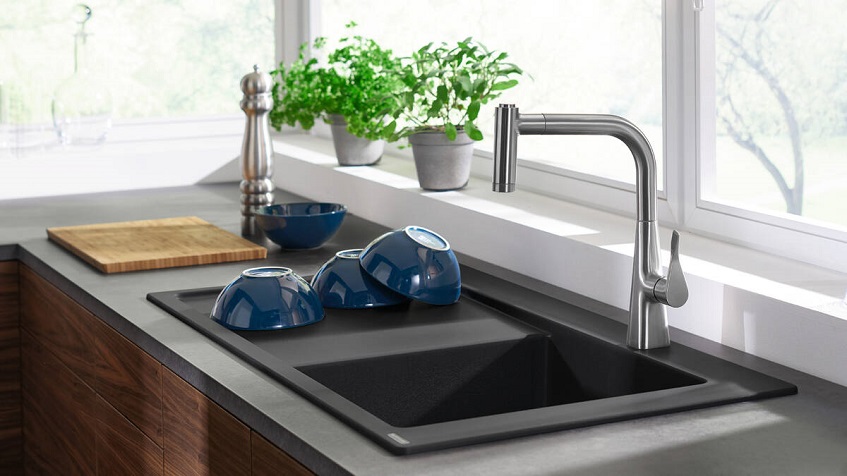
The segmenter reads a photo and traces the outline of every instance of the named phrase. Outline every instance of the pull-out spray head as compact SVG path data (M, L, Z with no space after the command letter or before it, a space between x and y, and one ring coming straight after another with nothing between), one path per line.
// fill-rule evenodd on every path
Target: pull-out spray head
M513 192L515 188L515 181L517 158L518 114L518 108L511 104L500 104L495 111L494 159L493 192Z

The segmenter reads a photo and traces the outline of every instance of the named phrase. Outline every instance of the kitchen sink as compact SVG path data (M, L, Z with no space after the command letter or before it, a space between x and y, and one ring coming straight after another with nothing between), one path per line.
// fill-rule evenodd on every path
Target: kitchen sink
M559 352L551 338L543 335L529 335L524 338L515 340L300 367L300 371L339 395L393 426L411 427L574 403L699 384L705 380L610 345L589 346L586 352Z
M279 331L231 331L207 317L220 287L150 293L147 298L396 454L408 454L745 401L797 393L794 385L675 343L666 348L634 352L625 345L626 326L613 320L467 267L462 267L463 291L459 303L447 307L414 303L398 307L364 310L327 310L326 318L318 324Z

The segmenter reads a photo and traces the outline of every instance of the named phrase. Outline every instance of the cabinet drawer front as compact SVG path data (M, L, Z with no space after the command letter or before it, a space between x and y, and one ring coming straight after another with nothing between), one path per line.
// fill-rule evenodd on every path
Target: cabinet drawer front
M0 474L20 474L22 462L22 437L20 364L19 302L18 263L14 261L0 262Z
M250 429L168 369L164 371L165 451L165 475L201 475L216 474L236 476L241 475L249 475L251 470Z
M95 411L96 393L82 381L26 331L22 335L23 400L25 461L27 474L95 474Z
M156 360L104 323L100 322L96 327L96 392L126 417L159 446L163 446L162 365Z
M291 476L312 476L314 474L285 452L255 432L251 432L252 464L252 472L253 476L273 476L281 474Z
M95 358L93 329L98 319L59 290L27 267L22 265L20 271L21 326L28 331L40 342L54 353L57 358L90 387L95 388L93 363Z
M162 368L161 364L80 305L67 295L25 266L21 266L21 321L23 327L53 352L58 359L159 446L163 445L162 426Z
M97 415L96 438L97 458L96 465L98 475L121 475L125 476L144 475L163 475L163 450L121 414L98 395L97 400Z

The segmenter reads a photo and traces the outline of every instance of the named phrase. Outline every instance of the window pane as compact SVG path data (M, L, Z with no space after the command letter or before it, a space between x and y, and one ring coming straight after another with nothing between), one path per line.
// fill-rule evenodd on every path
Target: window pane
M847 0L832 0L811 2L800 0L724 0L716 5L715 17L716 27L716 139L714 160L705 160L702 173L704 198L744 208L778 214L788 214L847 226L847 82Z
M373 38L402 57L432 41L454 43L469 36L495 50L508 52L511 60L532 76L521 78L521 83L487 106L479 116L489 118L484 130L493 131L493 108L499 103L514 103L525 113L610 113L627 117L646 133L658 157L661 185L662 119L662 22L660 1L605 0L601 2L578 0L537 0L518 2L499 0L460 2L441 0L421 2L399 2L391 0L323 0L321 4L321 34L331 39L345 36L344 25L352 20L358 23L358 33ZM519 156L633 184L635 175L633 160L625 146L615 139L604 137L526 137L519 139ZM481 148L490 150L493 133L489 132Z
M227 114L238 114L241 95L239 80L256 62L268 70L274 67L274 4L265 0L231 0L224 2L209 2L201 0L134 0L116 1L93 0L85 3L92 8L92 17L85 23L87 63L94 79L84 93L93 96L98 88L106 88L111 93L113 118L127 118ZM0 121L8 133L10 125L33 124L51 125L51 100L58 87L74 74L74 40L78 27L77 0L4 1L0 24Z

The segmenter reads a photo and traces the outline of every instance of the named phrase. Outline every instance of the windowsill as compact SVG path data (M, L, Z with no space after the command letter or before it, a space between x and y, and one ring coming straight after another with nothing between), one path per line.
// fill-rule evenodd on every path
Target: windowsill
M628 308L634 228L634 219L520 190L511 194L490 193L490 178L474 176L464 190L449 192L425 192L418 187L413 163L405 152L388 152L378 165L369 167L338 167L331 141L310 135L294 134L274 136L276 186L312 199L345 203L352 213L391 228L412 224L429 227L444 235L458 252L622 309ZM847 306L842 301L847 285L847 275L758 252L686 232L681 240L682 263L692 295L683 308L667 310L671 326L847 386L847 369L838 363L847 360ZM670 230L660 226L663 262L667 264ZM486 174L486 159L479 159L474 170Z
M4 171L0 178L0 200L17 198L51 196L187 185L206 180L217 170L222 169L240 155L244 118L237 116L215 116L199 118L126 120L118 122L110 129L107 140L102 144L94 146L62 146L57 143L52 129L44 130L30 139L31 145L14 150L0 148L0 167Z

